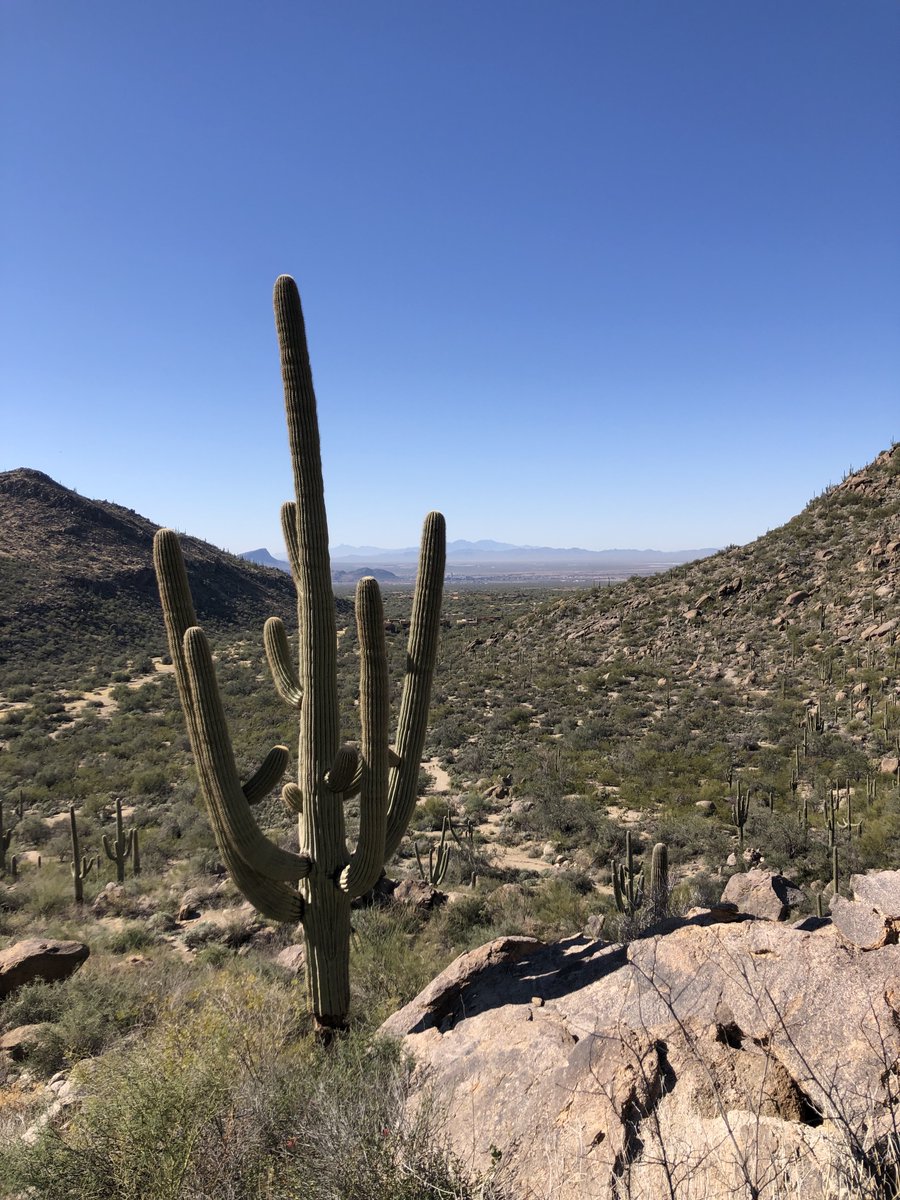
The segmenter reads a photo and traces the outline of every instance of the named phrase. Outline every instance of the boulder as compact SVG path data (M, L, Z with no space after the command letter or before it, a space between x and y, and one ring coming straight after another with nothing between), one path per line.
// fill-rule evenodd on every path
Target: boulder
M53 1027L49 1021L19 1026L0 1036L0 1050L7 1055L14 1061L22 1061L27 1058L40 1046L47 1031Z
M869 951L885 945L897 943L900 938L900 871L885 870L867 875L851 875L850 885L854 898L850 900L838 894L833 896L830 903L831 918L843 940L850 945Z
M17 989L38 979L51 982L68 978L89 956L89 946L77 941L61 941L42 939L29 939L13 945L0 952L0 998L5 997Z
M446 899L446 895L421 879L408 878L399 882L393 892L392 899L397 903L412 906L419 909L428 910L440 906Z
M601 938L605 927L606 918L606 914L592 914L588 918L583 930L584 936L595 940Z
M301 975L305 968L305 945L298 943L285 947L275 958L276 965L294 975Z
M699 815L706 817L712 817L716 815L716 806L714 802L709 800L695 801L695 807Z
M409 1109L438 1101L452 1150L470 1167L488 1173L500 1160L510 1195L553 1200L655 1200L669 1196L723 1200L740 1195L826 1197L862 1194L858 1146L865 1145L874 1165L890 1146L895 1124L893 1064L900 1058L900 946L886 946L865 956L845 948L830 923L811 931L772 922L746 920L725 925L683 921L669 933L639 939L626 947L574 937L549 946L527 938L502 938L461 957L382 1028L400 1039L416 1062Z
M785 921L790 917L791 909L801 904L804 898L802 891L783 876L761 869L754 869L731 876L721 896L723 902L735 904L740 912L759 918L774 921Z

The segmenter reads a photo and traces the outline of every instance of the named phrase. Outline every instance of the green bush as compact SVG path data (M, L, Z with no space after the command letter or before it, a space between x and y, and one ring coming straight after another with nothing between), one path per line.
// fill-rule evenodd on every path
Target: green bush
M497 1187L471 1179L443 1149L439 1113L426 1105L409 1121L404 1114L410 1069L394 1044L351 1037L325 1051L303 1034L298 1005L299 989L252 975L237 976L224 973L216 977L204 996L192 991L143 1044L121 1047L79 1073L85 1097L64 1131L45 1133L35 1145L7 1149L0 1170L13 1188L25 1189L33 1200L207 1200L308 1200L423 1200L450 1196L460 1200L500 1200Z

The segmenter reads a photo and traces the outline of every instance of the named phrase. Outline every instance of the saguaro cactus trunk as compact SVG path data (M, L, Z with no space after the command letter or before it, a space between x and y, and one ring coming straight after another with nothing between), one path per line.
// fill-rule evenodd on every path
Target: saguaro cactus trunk
M350 900L370 889L400 842L414 807L438 637L445 558L445 532L442 514L430 513L425 521L407 652L407 666L394 749L389 746L388 684L383 611L377 581L361 579L355 597L361 661L359 747L341 744L336 675L336 632L315 398L299 296L293 279L283 275L276 281L274 299L296 499L282 506L282 526L298 597L299 652L297 668L292 662L287 633L278 617L267 620L263 640L277 692L299 715L298 778L281 790L284 802L298 814L300 854L286 853L263 836L249 808L278 784L290 760L286 747L273 747L254 777L243 785L238 778L207 639L197 625L178 539L171 530L160 530L155 540L154 557L172 659L205 800L222 858L242 892L263 914L283 921L303 921L307 947L307 971L312 1009L322 1028L343 1027L349 1007ZM343 801L360 794L360 833L352 853L346 842Z

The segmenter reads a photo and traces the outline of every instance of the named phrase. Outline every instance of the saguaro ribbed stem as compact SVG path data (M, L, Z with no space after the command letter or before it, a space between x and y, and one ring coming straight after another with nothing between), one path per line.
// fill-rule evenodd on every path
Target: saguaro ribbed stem
M300 853L295 855L272 844L260 831L249 808L277 784L288 762L284 747L274 747L252 779L240 785L216 682L211 649L196 620L178 539L167 529L157 533L154 556L172 658L202 790L220 851L238 886L262 913L280 920L302 920L307 942L307 973L313 1010L321 1026L331 1029L345 1024L349 1003L350 900L374 886L386 860L396 851L414 806L438 636L445 557L444 518L438 513L429 514L424 529L395 750L389 746L388 684L383 610L377 581L364 578L357 591L357 619L361 654L360 747L341 746L336 671L336 633L316 405L300 299L294 280L284 275L275 282L274 305L296 498L282 507L282 526L298 598L298 662L294 669L287 632L279 618L269 618L264 631L265 647L277 692L299 715L297 781L282 788L282 800L298 814ZM343 802L360 792L360 834L352 855L346 842Z

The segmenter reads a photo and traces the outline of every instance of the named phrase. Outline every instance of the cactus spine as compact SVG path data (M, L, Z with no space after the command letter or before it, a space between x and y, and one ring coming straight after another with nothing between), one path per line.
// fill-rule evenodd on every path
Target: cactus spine
M121 799L117 798L115 802L116 810L116 838L112 844L107 835L102 835L102 844L108 859L116 864L116 875L118 883L123 883L125 879L125 863L131 855L134 846L136 833L133 827L126 836L124 828Z
M73 860L71 864L75 902L79 905L83 904L83 882L94 866L98 864L99 860L86 856L81 856L75 809L74 805L70 805L69 812Z
M374 887L386 861L397 851L414 808L437 644L445 559L444 518L431 512L425 521L407 650L407 666L393 750L389 744L388 686L383 610L376 580L361 579L355 597L361 661L359 747L341 746L336 673L336 634L316 408L300 299L293 279L283 275L276 282L274 299L296 499L282 506L282 525L298 598L299 662L293 665L286 630L278 617L267 620L263 637L276 691L299 715L298 779L282 788L282 800L298 814L300 854L286 852L263 836L249 808L280 780L288 764L287 748L276 745L250 781L240 784L206 637L197 625L177 535L162 529L155 538L154 557L170 650L202 790L223 862L246 897L267 917L303 923L307 950L307 974L312 1010L323 1032L344 1027L349 1006L350 901ZM360 833L352 853L346 843L343 802L360 794Z

